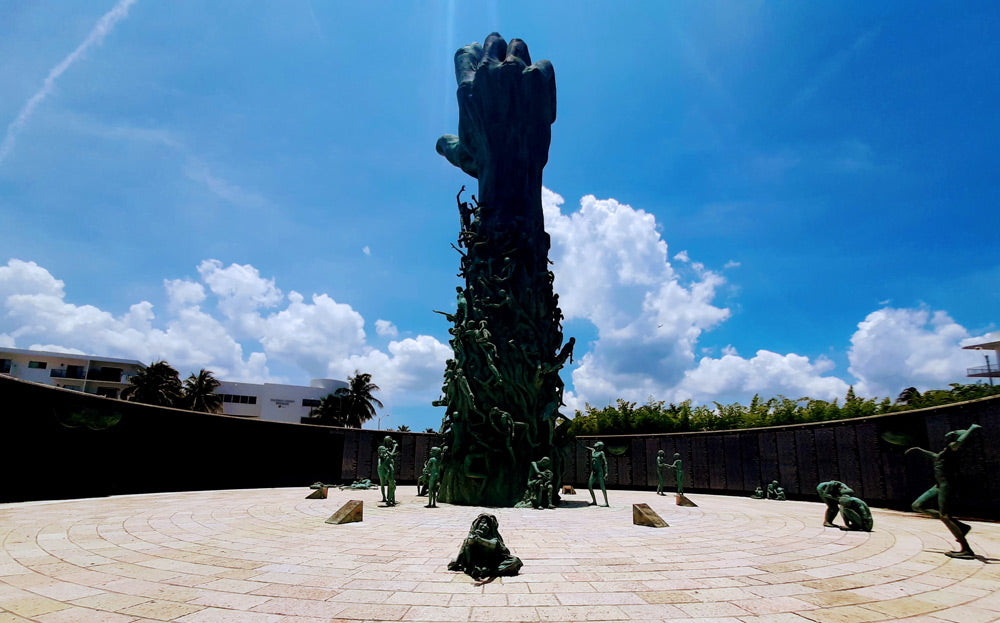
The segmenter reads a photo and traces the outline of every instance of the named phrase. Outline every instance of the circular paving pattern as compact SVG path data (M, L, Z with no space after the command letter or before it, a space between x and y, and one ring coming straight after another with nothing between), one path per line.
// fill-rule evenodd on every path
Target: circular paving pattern
M964 623L1000 620L1000 525L974 521L969 541L981 558L959 561L942 555L954 544L940 521L874 508L875 532L856 533L821 527L825 506L817 502L783 502L691 494L698 508L677 507L672 496L662 497L649 492L611 491L612 508L586 507L587 491L566 497L570 505L555 510L493 509L508 547L525 563L520 575L479 585L466 575L446 570L480 508L444 505L428 510L409 486L396 491L402 505L390 509L378 506L379 491L331 491L328 500L303 499L310 489L197 492L54 502L0 505L0 621L37 621L46 623L154 621L260 623L312 623L336 621L654 621L745 622L948 621ZM364 500L364 522L331 526L323 521L349 499ZM645 502L671 525L658 529L632 525L632 504Z

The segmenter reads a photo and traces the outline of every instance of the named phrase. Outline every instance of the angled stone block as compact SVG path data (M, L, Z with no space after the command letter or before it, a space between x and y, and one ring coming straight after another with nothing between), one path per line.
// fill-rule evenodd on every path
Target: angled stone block
M363 521L363 504L361 500L350 500L345 504L329 518L324 522L330 524L342 524L354 522L359 522Z
M677 494L675 499L676 505L680 506L689 507L697 507L698 505L692 501L683 494Z
M633 524L657 528L668 527L670 526L654 511L646 504L633 504Z
M318 487L308 495L307 495L305 499L327 499L327 487Z

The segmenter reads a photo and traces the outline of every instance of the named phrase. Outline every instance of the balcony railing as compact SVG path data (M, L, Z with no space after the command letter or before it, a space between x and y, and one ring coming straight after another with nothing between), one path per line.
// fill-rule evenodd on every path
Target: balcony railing
M50 372L50 378L82 379L86 379L86 375L84 370L72 369L52 369Z
M1000 368L994 364L990 366L984 366L969 368L967 370L967 377L994 378L1000 378Z

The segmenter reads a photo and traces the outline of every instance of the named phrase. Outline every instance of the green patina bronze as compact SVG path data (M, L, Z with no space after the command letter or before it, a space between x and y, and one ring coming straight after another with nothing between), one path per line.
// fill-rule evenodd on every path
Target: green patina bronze
M786 500L786 496L784 488L780 486L778 481L775 480L767 485L766 495L767 499L782 500Z
M667 467L675 470L677 482L677 493L680 497L683 495L683 490L684 474L683 463L681 459L681 455L679 453L675 453L673 463L667 466Z
M656 464L658 483L656 493L659 495L665 495L663 491L666 474L669 464L666 462L664 450L659 450L656 459Z
M393 440L391 436L386 436L383 442L379 447L377 452L378 458L378 466L377 470L380 482L380 489L382 496L382 501L388 506L392 506L396 505L395 494L396 485L395 480L395 461L398 454L398 444Z
M468 535L464 540L459 553L455 559L449 563L448 569L452 571L462 571L476 579L492 578L500 576L512 576L517 574L523 564L521 560L511 554L498 531L498 521L494 515L482 513L473 521Z
M456 504L512 506L522 499L532 466L543 457L550 457L556 492L569 448L565 432L569 422L559 414L564 386L558 372L572 356L573 337L564 346L558 298L553 292L554 276L548 265L549 236L544 230L541 198L542 170L546 163L556 107L554 71L548 60L532 63L525 42L515 38L508 43L495 32L483 44L473 43L455 52L459 110L459 136L445 135L437 141L437 151L466 173L478 179L479 191L470 203L457 196L460 224L458 243L464 285L457 288L455 313L440 312L452 323L450 342L454 355L446 364L441 397L433 404L447 408L440 431L450 449L443 459L440 500Z
M543 457L537 461L531 463L529 470L529 477L526 489L521 500L515 506L519 508L555 508L554 503L553 473L549 457Z
M604 502L603 507L609 507L605 483L605 479L608 469L607 460L604 451L604 443L598 440L593 448L587 447L591 452L591 459L590 464L591 470L588 483L588 487L592 500L591 505L598 505L594 491L594 484L597 483L603 494Z
M427 508L436 508L436 505L442 472L442 449L438 447L432 447L430 451L430 456L425 467L425 472L427 475L427 491L428 501Z
M939 452L935 453L919 447L912 447L906 450L906 454L917 452L933 461L933 470L936 484L921 495L912 503L913 510L941 520L952 534L961 547L959 551L946 552L946 555L954 558L971 559L976 556L965 538L972 527L952 517L951 512L952 497L950 480L957 468L956 457L958 451L971 433L982 427L973 423L968 429L951 431L945 434L946 446ZM930 506L936 501L937 508Z
M342 485L338 487L341 490L349 489L350 490L368 490L376 486L368 479L364 479L362 480L356 480L349 485Z
M849 495L841 497L838 501L841 515L846 525L840 529L844 530L870 532L873 528L873 518L867 504L862 500L856 497Z
M854 491L844 483L835 480L821 483L817 486L817 493L821 499L827 506L823 526L828 527L837 527L843 530L853 530L870 532L873 527L873 518L866 503L853 495ZM842 516L846 526L839 526L833 523L838 513Z

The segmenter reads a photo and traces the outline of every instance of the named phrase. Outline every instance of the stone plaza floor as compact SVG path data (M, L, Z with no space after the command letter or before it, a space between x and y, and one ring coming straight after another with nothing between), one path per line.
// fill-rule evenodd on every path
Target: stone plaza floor
M941 522L907 513L874 509L875 530L870 534L821 527L825 506L818 502L780 502L689 493L699 508L685 508L651 492L610 491L611 508L586 507L589 494L582 489L558 510L488 509L444 505L428 510L409 486L398 489L399 507L378 507L379 491L331 491L328 500L308 500L309 488L196 492L0 505L0 623L28 620L47 623L159 621L249 623L314 623L336 621L669 621L787 623L868 621L983 622L1000 620L1000 524L974 521L969 541L981 558L957 561L942 554L954 545ZM520 575L479 585L466 575L447 571L474 517L484 510L496 515L507 546L525 562ZM364 522L330 526L323 521L349 499L364 500ZM671 525L657 529L632 525L632 503L646 502Z

